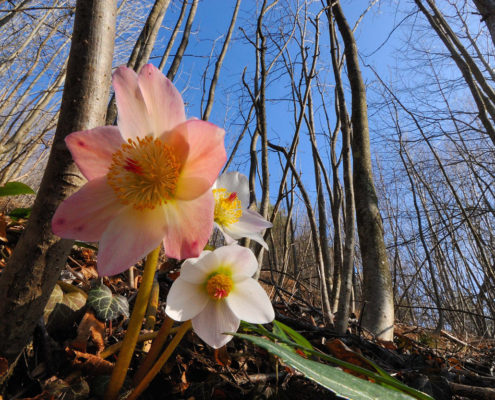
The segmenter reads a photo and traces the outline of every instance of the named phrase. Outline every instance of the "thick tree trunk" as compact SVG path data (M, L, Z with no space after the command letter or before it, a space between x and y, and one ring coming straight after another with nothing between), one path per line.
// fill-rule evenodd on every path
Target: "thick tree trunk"
M482 19L486 24L491 36L493 42L495 45L495 0L473 0L476 7L481 15Z
M357 225L363 264L364 296L365 305L362 320L363 327L378 338L385 340L393 340L394 316L393 295L391 275L384 241L382 220L378 207L378 202L373 180L370 149L366 96L366 92L359 65L357 47L352 31L346 20L339 2L333 3L329 0L327 5L332 6L333 13L345 45L345 54L348 74L352 95L352 140L351 144L353 160L353 183L355 195Z
M42 315L46 303L60 274L73 242L55 237L51 231L51 219L58 205L82 183L82 179L64 142L66 135L74 131L87 129L104 124L110 84L115 30L116 2L108 0L78 0L76 10L73 35L59 121L57 127L50 156L32 212L29 222L0 279L0 355L12 363L29 341L36 324Z

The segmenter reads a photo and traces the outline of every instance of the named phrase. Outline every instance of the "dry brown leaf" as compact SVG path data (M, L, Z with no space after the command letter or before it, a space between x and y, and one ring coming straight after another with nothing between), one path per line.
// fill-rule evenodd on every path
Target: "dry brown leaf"
M327 342L326 346L331 354L335 357L339 359L369 370L374 371L361 355L353 351L340 340L335 338L334 340ZM362 374L343 368L344 371L353 375L359 377L363 379L370 380L368 377Z
M0 240L4 242L8 242L7 235L6 230L7 232L7 222L3 213L0 213Z
M111 375L114 365L114 363L107 361L96 355L91 354L82 352L66 347L65 351L68 356L71 360L73 367L83 370L86 373L93 375Z
M222 346L221 348L215 349L214 353L215 361L221 366L226 367L230 366L231 362L231 359L227 351L227 350L226 346Z
M96 354L100 354L105 348L104 340L105 330L105 324L96 318L92 310L88 310L82 319L78 327L78 336L70 343L69 347L86 353L88 342L91 339L97 349Z
M0 377L1 377L7 373L8 369L8 362L6 358L0 357Z

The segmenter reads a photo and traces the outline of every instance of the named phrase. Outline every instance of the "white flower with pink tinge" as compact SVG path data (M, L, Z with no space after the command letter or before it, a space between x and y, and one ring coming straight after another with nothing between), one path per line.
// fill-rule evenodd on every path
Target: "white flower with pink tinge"
M112 76L118 111L118 126L106 126L67 135L66 143L76 163L88 182L59 206L52 220L52 230L58 236L92 242L99 241L98 270L101 275L113 275L126 270L163 242L166 256L181 259L198 256L207 242L213 228L214 199L210 189L226 159L223 130L212 124L201 120L186 120L183 100L176 88L156 67L148 63L138 74L126 67L119 67Z
M266 229L272 227L272 223L263 218L258 212L248 209L249 201L249 184L246 176L237 172L229 172L221 175L216 181L212 188L215 199L214 222L216 227L220 229L224 236L226 243L230 244L241 238L249 238L261 244L264 248L269 249L261 234Z
M232 335L224 335L225 332L233 333L237 331L241 320L252 323L260 324L272 322L274 318L274 311L268 295L256 280L252 278L258 267L258 263L252 251L247 248L234 244L221 247L213 251L204 251L198 258L188 259L183 263L180 275L172 285L167 298L166 312L169 317L177 321L186 321L191 319L193 329L201 339L214 348L220 348L232 339Z

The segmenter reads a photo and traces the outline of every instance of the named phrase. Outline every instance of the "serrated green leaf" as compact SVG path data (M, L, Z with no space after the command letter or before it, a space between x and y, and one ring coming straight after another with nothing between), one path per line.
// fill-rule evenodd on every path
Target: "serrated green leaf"
M121 315L128 316L129 314L129 309L127 300L125 297L118 295L114 296L109 288L104 285L102 285L90 290L88 294L88 305L95 310L97 317L106 321L116 319Z
M23 183L19 182L9 182L4 185L5 186L0 187L0 196L11 196L16 195L31 194L35 194L35 192L27 185Z
M337 395L355 400L374 400L378 399L401 400L410 400L414 398L401 392L395 391L353 376L334 367L311 360L306 359L282 346L267 339L255 336L243 334L235 334L233 335L250 341L276 355L285 363L304 374L305 376L332 391Z
M30 207L28 208L17 208L11 211L8 215L10 217L15 220L22 219L26 219L30 216L32 208Z

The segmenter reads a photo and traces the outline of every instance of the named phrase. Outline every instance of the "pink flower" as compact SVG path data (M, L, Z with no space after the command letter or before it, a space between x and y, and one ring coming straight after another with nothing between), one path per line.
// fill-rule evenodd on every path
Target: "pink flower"
M119 114L118 127L108 126L73 133L67 136L66 143L77 165L88 181L80 190L65 200L58 208L52 220L52 230L58 236L86 241L99 241L98 270L101 275L114 275L127 269L163 242L166 256L181 259L198 256L209 238L213 225L214 200L211 188L226 158L223 140L225 131L210 123L199 120L186 120L183 101L180 94L170 81L153 65L147 64L137 75L131 68L119 67L112 76Z
M212 252L204 251L198 258L188 259L183 263L180 276L174 282L167 297L166 313L171 318L178 321L192 320L192 326L197 335L208 344L215 348L221 347L231 340L233 336L223 334L227 332L233 333L237 331L241 320L257 324L270 323L274 318L274 311L268 295L256 280L250 277L257 271L258 265L257 259L251 250L235 244L218 248Z

